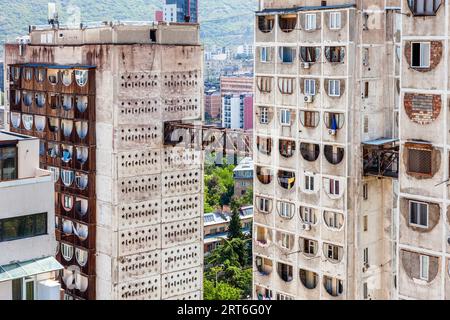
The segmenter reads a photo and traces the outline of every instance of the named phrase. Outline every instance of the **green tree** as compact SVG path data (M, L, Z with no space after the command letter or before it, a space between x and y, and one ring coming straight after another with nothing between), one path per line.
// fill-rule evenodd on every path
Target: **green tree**
M204 279L204 300L239 300L242 295L243 291L242 290L231 285L225 282L218 282L217 284L213 281L207 280L209 279Z
M240 201L235 198L233 198L231 202L231 207L232 213L228 231L228 238L231 239L238 238L242 239L243 238L242 227L240 216Z

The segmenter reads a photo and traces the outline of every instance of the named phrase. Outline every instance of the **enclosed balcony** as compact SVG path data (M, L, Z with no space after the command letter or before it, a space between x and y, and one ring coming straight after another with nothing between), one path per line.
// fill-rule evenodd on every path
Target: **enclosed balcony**
M278 262L277 265L277 273L281 279L285 282L291 282L293 279L293 267L290 265L280 262Z
M398 139L386 138L383 138L369 141L363 143L363 168L365 176L372 176L393 178L397 179L399 174L399 150Z
M291 190L295 186L296 176L295 178L295 173L293 172L283 170L279 170L277 175L278 179L279 186L284 189L287 190Z

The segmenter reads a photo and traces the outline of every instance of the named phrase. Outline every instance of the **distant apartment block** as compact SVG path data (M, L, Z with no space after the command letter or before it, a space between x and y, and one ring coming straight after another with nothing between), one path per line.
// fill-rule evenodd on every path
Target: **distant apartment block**
M221 92L215 91L211 92L206 92L204 97L205 105L205 113L206 117L209 117L213 119L219 119L221 115L221 111L222 101L220 93Z
M234 196L239 197L243 196L248 190L253 188L253 174L254 164L252 158L247 157L242 159L233 171L234 187Z
M199 42L199 27L195 24L130 24L112 22L94 26L79 28L40 26L30 26L30 44L5 44L6 91L9 98L6 103L7 125L14 133L27 134L39 138L39 164L53 173L55 184L56 221L49 222L49 227L55 224L58 247L57 260L65 266L60 279L67 299L202 299L203 245L203 161L201 153L185 147L164 145L164 121L201 120L203 115L202 49Z
M0 296L0 300L61 300L60 292L61 286L57 280L59 272L63 267L54 257L59 251L55 237L55 214L54 199L55 195L51 172L39 169L39 139L32 137L4 131L0 131ZM76 248L77 256L80 259L88 254L83 250ZM82 283L82 279L76 279Z
M198 23L198 0L165 0L164 10L164 18L166 22L177 22L182 23L187 22L194 23Z
M252 77L225 76L220 77L220 86L222 95L239 94L253 94L254 90L254 81Z
M222 118L222 125L224 128L235 129L240 129L249 130L253 128L253 95L247 94L226 94L222 96L222 110L221 114Z

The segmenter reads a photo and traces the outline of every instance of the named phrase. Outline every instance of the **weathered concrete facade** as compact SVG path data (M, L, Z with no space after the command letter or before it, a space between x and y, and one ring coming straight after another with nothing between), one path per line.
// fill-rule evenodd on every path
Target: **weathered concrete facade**
M69 237L62 228L60 241L66 246L80 247L89 251L89 259L84 267L75 259L60 259L66 267L63 277L68 298L101 299L202 299L203 167L201 153L189 149L164 146L163 131L164 121L181 120L201 120L203 116L202 98L203 92L202 49L199 43L198 24L151 25L112 24L82 29L52 29L32 28L30 45L5 45L6 79L12 79L10 66L14 65L22 71L36 63L48 72L55 69L62 84L58 84L62 91L66 89L63 76L68 69L75 84L74 95L79 102L80 88L76 71L87 66L92 74L87 83L93 94L86 106L89 113L89 156L94 156L88 171L90 193L84 197L75 186L71 189L60 189L58 196L83 197L89 201L88 216L89 233L87 242L81 241L76 234ZM35 126L31 129L10 121L11 130L40 136L45 143L56 143L64 150L69 146L75 148L86 144L73 133L74 138L41 136ZM71 117L65 113L70 107L63 104L55 111L48 106L42 115L58 117L61 122L70 121L78 122L81 113ZM37 115L39 107L13 109L9 100L7 104L8 118L14 113ZM71 217L65 210L59 210L60 219L70 220L75 225L87 223L74 213ZM87 167L78 168L76 161L62 154L61 171L68 159L77 175ZM85 284L71 283L70 275L73 270L89 280ZM32 94L40 94L42 90L34 86ZM63 133L69 129L64 125Z
M401 98L399 127L400 131L401 153L400 164L401 174L399 178L400 190L399 196L398 237L399 241L398 252L398 296L402 299L450 299L450 257L449 190L448 186L449 168L449 92L450 88L449 39L450 5L448 1L429 1L426 11L409 5L408 0L401 0L402 12L408 13L402 17L402 35L401 44L402 48L401 83L400 94Z
M396 296L395 283L396 268L395 251L395 215L394 200L395 180L381 176L363 175L363 143L384 138L395 138L398 133L394 121L399 99L400 57L396 53L400 47L399 1L310 1L261 1L260 11L256 14L255 37L256 58L255 65L255 157L254 274L254 299L392 299Z

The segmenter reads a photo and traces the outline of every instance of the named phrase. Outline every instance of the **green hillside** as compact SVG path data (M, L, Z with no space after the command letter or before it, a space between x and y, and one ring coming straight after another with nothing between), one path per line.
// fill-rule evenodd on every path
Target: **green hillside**
M200 4L199 14L200 16L202 41L208 45L237 45L245 43L251 43L253 38L253 13L257 7L257 0L199 0ZM56 0L59 10L60 20L62 24L69 22L73 13L80 12L82 22L112 20L129 20L136 21L153 20L155 10L162 7L163 0ZM50 0L10 0L8 4L2 5L0 16L0 41L13 40L16 36L26 34L28 30L28 25L39 24L46 24L47 14L47 4Z

